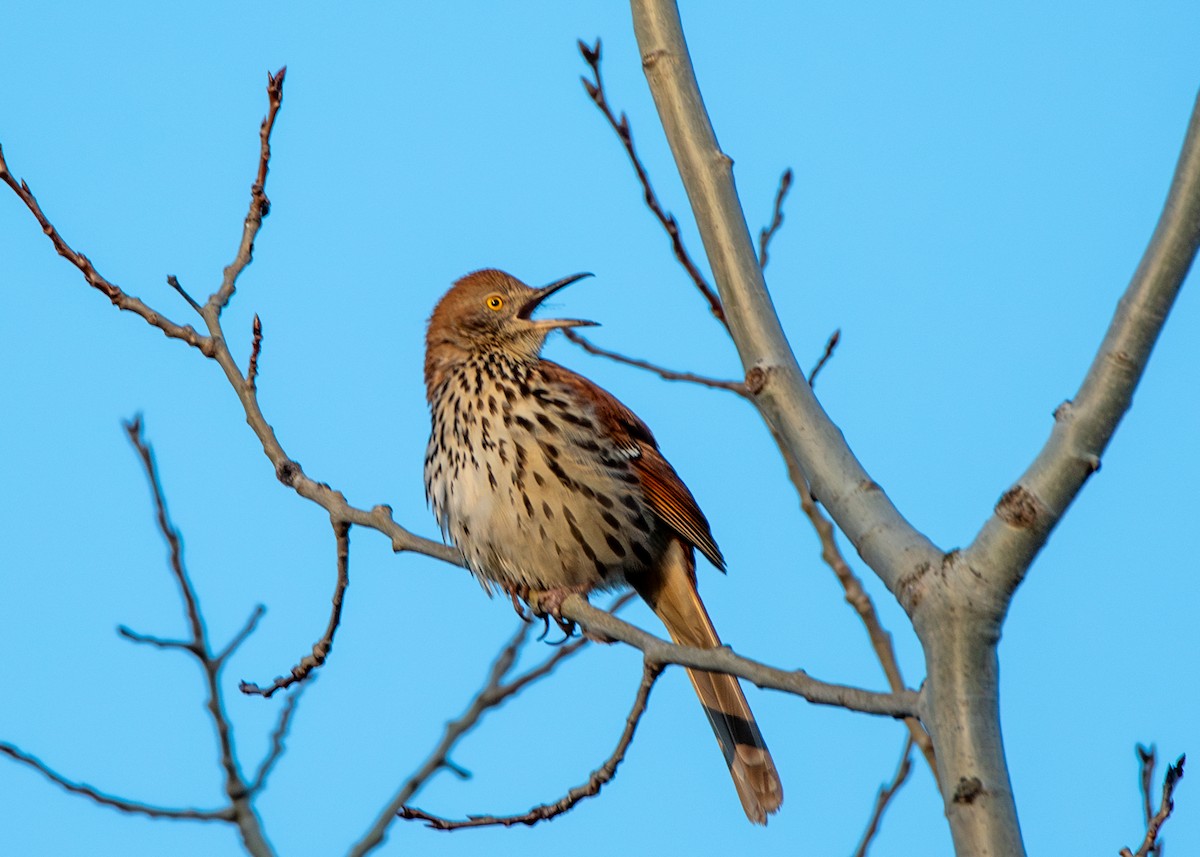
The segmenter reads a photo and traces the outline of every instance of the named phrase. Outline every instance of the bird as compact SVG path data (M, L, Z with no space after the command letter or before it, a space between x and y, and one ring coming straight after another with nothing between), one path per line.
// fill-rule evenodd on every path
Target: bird
M576 274L536 289L497 269L483 269L459 278L437 303L428 322L424 374L432 427L424 464L425 493L442 532L462 554L464 563L490 594L499 592L553 609L567 594L633 588L661 619L675 644L714 649L722 644L697 590L695 549L723 572L725 562L695 498L662 454L648 426L612 394L568 368L541 357L543 343L551 331L595 325L582 319L534 319L533 314L546 299L589 274ZM762 825L782 804L782 786L773 760L736 677L690 669L689 676L718 741L746 816Z

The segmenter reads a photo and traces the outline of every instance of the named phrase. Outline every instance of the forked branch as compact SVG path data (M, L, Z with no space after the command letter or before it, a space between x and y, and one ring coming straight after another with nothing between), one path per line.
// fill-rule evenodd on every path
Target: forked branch
M220 690L221 673L227 660L253 630L263 611L261 606L255 609L243 628L220 651L214 651L208 636L198 597L184 563L181 537L169 516L153 453L143 436L141 419L135 419L125 425L128 437L138 456L150 485L157 526L168 546L168 564L179 591L188 627L188 636L183 639L167 639L120 628L121 635L134 642L148 644L160 649L184 652L198 662L203 673L206 692L204 706L218 738L219 764L223 774L227 805L217 809L173 808L158 806L112 795L68 778L33 756L8 743L0 743L0 753L36 770L47 779L68 791L88 798L100 805L153 818L225 822L236 825L247 852L258 857L268 857L274 853L265 836L253 805L254 796L264 788L267 776L284 752L284 743L297 700L295 693L283 705L266 754L253 780L247 781L242 774L234 750L233 727L228 717Z
M566 795L554 803L538 805L525 813L506 816L485 815L473 816L463 820L453 820L436 816L414 807L403 807L400 811L401 818L425 821L430 828L441 830L456 830L470 827L532 825L551 819L569 811L582 800L598 795L603 787L615 776L617 768L624 759L648 702L649 695L663 668L646 660L641 681L622 733L612 754L599 768L592 772L586 782L569 790Z
M559 647L539 664L514 677L508 678L530 636L531 623L522 620L516 632L494 660L487 679L460 717L448 723L440 741L423 763L408 779L378 815L369 830L349 851L350 857L360 857L372 851L382 843L387 830L396 818L405 817L405 807L433 776L443 770L448 770L465 777L461 767L450 760L450 756L458 743L481 723L485 715L498 707L528 686L549 676L564 662L573 657L588 645L587 639L577 639ZM609 608L610 613L617 611L633 597L630 593L618 598Z
M1158 809L1154 810L1152 806L1152 781L1156 760L1156 753L1154 747L1146 748L1140 745L1137 749L1140 763L1140 782L1147 828L1142 841L1136 852L1126 847L1121 849L1119 857L1159 857L1163 851L1159 836L1160 830L1174 809L1174 791L1183 776L1186 756L1181 755L1174 765L1169 765L1164 777Z

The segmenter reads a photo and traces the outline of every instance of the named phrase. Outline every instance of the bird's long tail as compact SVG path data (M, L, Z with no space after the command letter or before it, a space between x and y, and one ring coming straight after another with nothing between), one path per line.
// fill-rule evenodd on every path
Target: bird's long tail
M688 674L720 745L747 817L754 823L766 825L767 815L779 809L783 798L782 787L776 768L737 679L733 676L688 669ZM629 581L661 619L676 644L702 648L720 647L721 642L696 589L694 556L690 546L673 539L671 545L655 574Z

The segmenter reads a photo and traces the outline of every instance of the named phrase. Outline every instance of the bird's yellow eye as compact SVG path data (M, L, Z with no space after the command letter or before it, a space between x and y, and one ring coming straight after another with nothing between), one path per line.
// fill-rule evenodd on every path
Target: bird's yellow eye
M494 311L498 311L504 307L504 299L498 295L491 295L486 300L486 304L488 308Z

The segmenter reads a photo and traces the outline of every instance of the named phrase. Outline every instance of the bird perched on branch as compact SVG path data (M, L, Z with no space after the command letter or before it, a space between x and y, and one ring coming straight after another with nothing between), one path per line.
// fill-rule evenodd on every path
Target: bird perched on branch
M463 555L467 566L490 592L497 589L553 612L566 595L631 586L661 618L676 644L714 648L721 643L696 589L694 548L722 571L725 563L696 500L661 453L648 427L612 395L580 375L539 356L547 333L594 323L575 319L534 319L532 314L545 299L588 274L575 275L535 290L504 272L489 269L474 272L457 281L436 305L428 325L425 378L433 424L424 467L426 493L441 528ZM723 752L748 819L761 825L783 802L780 779L736 677L688 669L688 673Z

